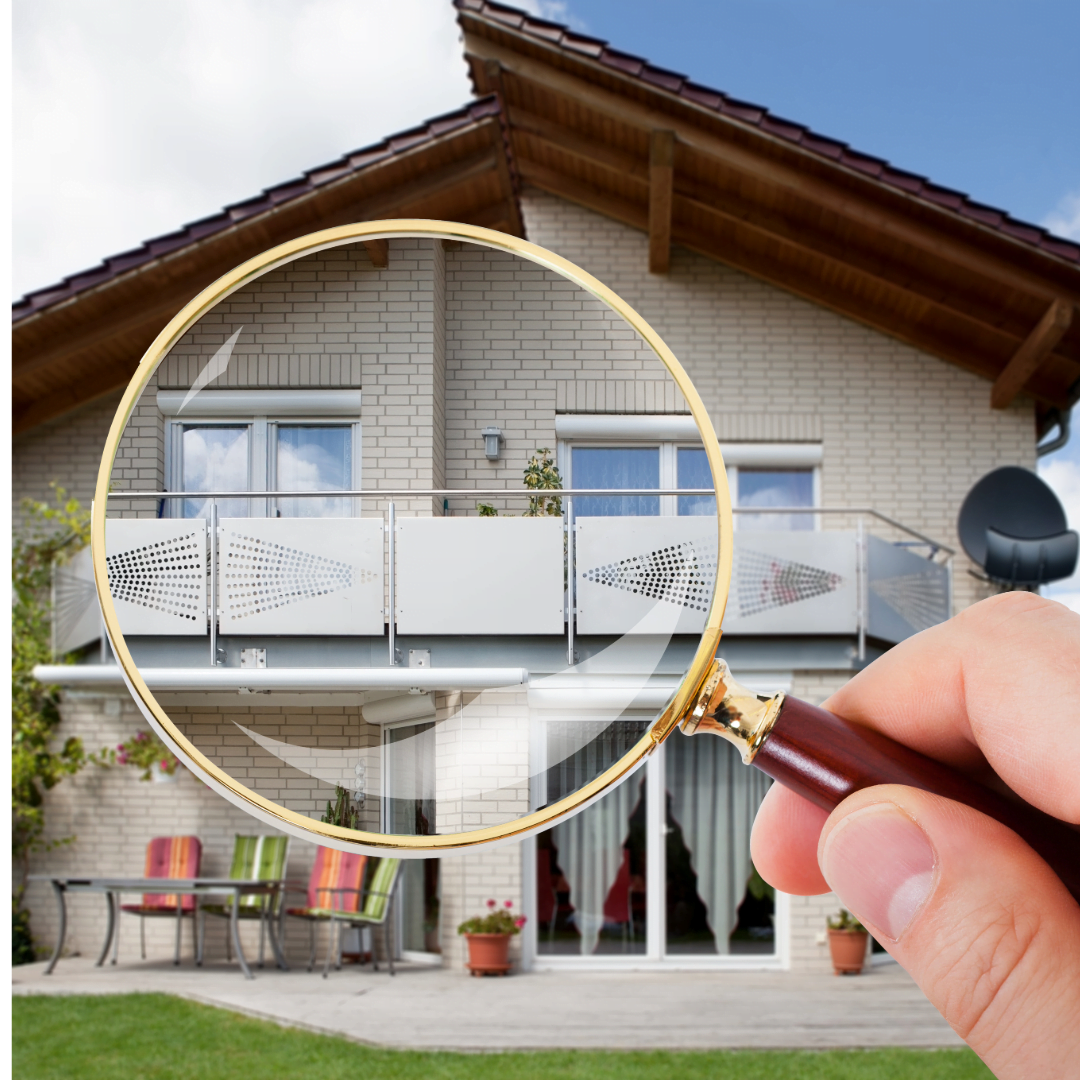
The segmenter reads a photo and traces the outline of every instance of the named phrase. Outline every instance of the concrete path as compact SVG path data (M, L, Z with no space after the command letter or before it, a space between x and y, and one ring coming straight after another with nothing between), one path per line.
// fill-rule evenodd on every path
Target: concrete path
M888 963L859 978L776 973L671 972L519 974L506 978L472 979L456 972L405 965L395 975L347 966L324 981L318 972L262 970L248 983L232 965L214 964L198 972L188 961L178 970L167 962L133 962L96 970L90 958L63 959L52 976L45 976L43 963L13 969L14 994L93 994L161 991L283 1024L346 1037L365 1044L398 1048L485 1051L516 1049L632 1049L948 1047L963 1045L902 969Z

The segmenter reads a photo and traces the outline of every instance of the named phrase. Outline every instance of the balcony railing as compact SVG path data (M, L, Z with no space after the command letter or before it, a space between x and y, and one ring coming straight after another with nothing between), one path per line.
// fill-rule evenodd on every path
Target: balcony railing
M490 498L518 501L536 496L526 490L404 490L343 492L369 515L349 518L217 518L218 501L250 496L247 492L199 493L209 504L209 519L110 517L107 526L107 559L114 602L125 636L209 636L209 660L217 664L219 636L387 637L389 666L395 663L395 635L565 637L570 664L577 637L700 633L710 601L717 557L715 517L709 516L575 516L574 501L583 497L642 495L668 497L713 494L711 490L557 491L563 514L555 518L418 516L415 508L403 513L398 501L434 506ZM951 549L872 509L783 507L737 509L733 576L724 623L726 635L839 635L855 638L862 659L867 638L893 643L951 616ZM59 655L101 636L87 552L56 571L54 648ZM818 528L739 529L744 514L799 516ZM118 492L109 496L129 504L190 498L190 493ZM259 492L260 497L323 498L324 492Z

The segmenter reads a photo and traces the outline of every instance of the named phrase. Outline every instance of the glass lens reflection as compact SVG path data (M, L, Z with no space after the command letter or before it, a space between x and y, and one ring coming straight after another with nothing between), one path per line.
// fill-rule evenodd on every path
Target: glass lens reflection
M545 268L500 251L427 239L391 237L389 267L375 268L362 243L313 254L247 284L203 316L166 356L131 414L114 470L105 545L119 568L112 594L128 647L169 719L196 748L239 785L304 818L399 836L443 835L506 823L572 795L627 753L667 705L695 654L714 586L719 556L710 497L678 493L710 483L702 449L631 436L611 444L565 435L564 418L589 384L615 383L614 400L634 401L629 385L644 380L658 401L671 376L649 347L596 298ZM627 877L626 922L644 918L620 839L642 811L640 783L631 779L611 825L610 884ZM559 835L561 875L574 881L576 861L595 858L575 826ZM133 490L177 493L161 505L126 495ZM419 908L409 916L412 936L421 940L429 913ZM540 505L529 476L563 494ZM581 900L582 924L604 915L592 898ZM607 489L610 495L575 498L572 489ZM656 490L656 495L622 496L625 489Z

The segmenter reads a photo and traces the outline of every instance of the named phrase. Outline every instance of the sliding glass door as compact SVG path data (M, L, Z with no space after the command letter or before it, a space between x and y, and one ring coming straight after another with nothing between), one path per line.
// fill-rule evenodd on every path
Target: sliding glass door
M773 893L755 873L748 853L751 824L770 781L756 770L745 768L734 748L714 736L686 737L676 731L642 769L578 816L539 835L524 851L535 860L535 954L537 963L611 964L621 957L639 964L643 960L707 963L709 957L773 957L776 952ZM554 801L564 787L559 775L582 771L594 776L615 758L622 743L635 737L640 725L622 721L547 771L548 799ZM549 756L565 733L548 733Z

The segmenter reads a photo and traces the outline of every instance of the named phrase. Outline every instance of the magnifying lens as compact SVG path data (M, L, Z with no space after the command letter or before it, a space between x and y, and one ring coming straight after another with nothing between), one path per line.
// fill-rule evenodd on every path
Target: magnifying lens
M117 411L102 458L92 515L93 567L109 641L134 699L153 728L191 771L240 808L277 829L332 847L424 857L522 838L588 806L630 775L671 734L716 734L737 746L744 760L829 809L859 787L904 782L967 802L1020 832L1080 896L1080 842L1070 829L872 732L792 699L745 691L716 656L732 568L732 515L721 451L702 400L674 355L644 319L609 288L560 256L512 236L473 226L428 220L391 220L341 226L292 240L240 265L200 293L164 328L142 359Z

